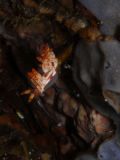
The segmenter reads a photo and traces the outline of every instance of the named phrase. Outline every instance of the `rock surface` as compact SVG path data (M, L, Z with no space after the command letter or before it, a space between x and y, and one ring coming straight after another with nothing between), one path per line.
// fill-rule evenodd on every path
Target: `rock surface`
M109 159L114 160L120 160L120 148L119 147L115 142L113 138L112 140L105 142L101 145L98 151L98 156L99 160L111 160Z
M99 42L100 48L103 53L105 58L104 65L103 78L103 87L104 89L109 90L116 92L120 92L120 51L119 53L120 49L120 43L118 41L114 40L112 41Z
M97 16L97 18L99 18L102 22L103 23L101 27L101 30L106 34L114 35L113 34L115 33L116 27L119 27L120 23L120 14L119 10L120 6L120 1L118 0L96 0L98 1L94 0L78 0L81 2L90 10L91 10L93 14Z

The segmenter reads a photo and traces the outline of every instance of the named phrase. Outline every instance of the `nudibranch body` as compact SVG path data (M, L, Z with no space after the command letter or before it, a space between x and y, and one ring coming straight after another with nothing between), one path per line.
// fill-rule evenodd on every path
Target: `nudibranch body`
M29 89L23 92L22 95L26 94L30 94L28 102L29 101L30 103L33 99L34 98L40 95L44 92L46 86L51 80L54 76L55 76L58 64L58 61L53 51L48 45L49 44L45 44L40 47L38 56L36 58L38 62L38 66L41 68L43 73L41 74L37 69L33 68L32 69L32 70L27 73L27 78L31 83L34 89L33 90Z

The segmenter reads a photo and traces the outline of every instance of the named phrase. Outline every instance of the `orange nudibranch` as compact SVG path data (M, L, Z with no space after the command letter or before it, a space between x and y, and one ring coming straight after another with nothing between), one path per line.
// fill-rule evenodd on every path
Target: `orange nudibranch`
M38 60L38 65L42 68L43 74L39 73L40 72L35 69L33 67L31 71L27 73L27 77L31 82L33 86L34 86L36 91L40 94L42 94L44 90L46 85L50 82L51 78L56 74L56 70L58 65L58 61L52 49L50 48L49 48L48 44L45 44L41 46L39 50L39 53L36 59Z

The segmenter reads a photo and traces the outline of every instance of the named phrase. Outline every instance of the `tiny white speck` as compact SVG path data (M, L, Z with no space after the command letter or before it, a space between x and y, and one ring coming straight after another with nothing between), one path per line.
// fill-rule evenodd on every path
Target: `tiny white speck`
M109 100L105 99L106 102Z
M80 95L79 92L78 94L77 92L76 97L78 97L79 99Z
M72 67L68 64L65 64L64 67L66 69L70 69Z
M16 113L20 119L24 119L24 117L20 112L16 112Z
M60 127L63 125L60 123L58 123L57 126Z
M33 153L29 152L29 156L30 155Z

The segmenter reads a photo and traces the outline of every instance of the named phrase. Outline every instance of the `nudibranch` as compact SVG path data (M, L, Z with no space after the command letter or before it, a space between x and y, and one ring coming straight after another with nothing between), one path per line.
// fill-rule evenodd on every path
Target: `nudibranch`
M21 95L30 94L28 101L29 102L30 102L35 98L41 95L45 90L45 88L47 85L53 78L56 74L57 67L58 65L58 61L53 51L49 46L48 44L43 44L39 49L39 53L37 57L36 58L38 62L38 66L42 69L42 73L40 73L37 69L33 68L32 67L31 71L27 72L27 74L26 76L28 80L29 80L33 87L33 89L29 89L24 91L24 92L21 93Z

